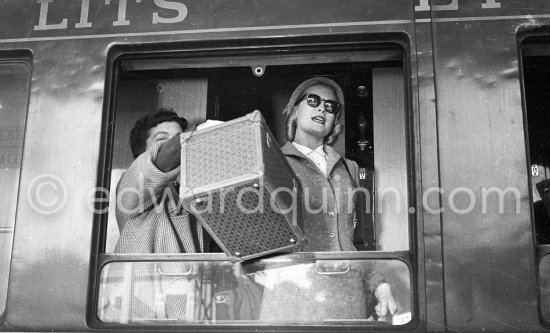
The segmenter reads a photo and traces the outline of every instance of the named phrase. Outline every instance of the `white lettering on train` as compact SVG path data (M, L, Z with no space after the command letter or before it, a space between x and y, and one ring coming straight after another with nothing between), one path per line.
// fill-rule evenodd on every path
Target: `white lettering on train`
M40 8L39 21L38 25L34 25L34 30L45 30L66 29L67 27L67 20L65 17L59 24L47 24L47 18L49 6L49 3L54 1L52 0L37 0L37 3L40 4Z
M170 17L163 17L157 12L152 12L152 24L156 24L160 23L167 24L172 24L181 22L188 16L188 10L186 5L178 1L160 0L154 0L154 3L157 8L176 11L177 15ZM62 18L60 23L48 23L49 4L54 2L54 0L36 0L40 6L39 19L38 24L34 26L34 30L42 31L45 30L60 30L67 29L68 25L68 18ZM419 4L415 6L415 11L450 11L459 9L459 0L446 0L450 3L430 6L430 0L418 0ZM90 0L81 0L80 20L75 24L75 28L81 29L84 28L91 28L93 23L89 21ZM126 18L128 1L126 0L118 0L117 20L113 22L113 26L129 26L131 21ZM501 8L500 0L481 0L481 9L496 9ZM112 0L104 0L105 5L110 5ZM141 0L135 0L138 4L142 2Z
M186 5L178 1L160 0L154 0L154 3L157 8L171 10L177 12L177 15L170 17L163 17L157 12L152 12L152 24L156 24L160 23L167 24L172 24L181 22L188 16L188 9ZM49 4L54 2L54 0L36 0L40 6L39 19L38 24L34 26L34 30L58 30L67 29L68 18L62 18L61 22L48 24L48 20ZM419 4L415 7L415 11L450 11L459 9L459 0L446 0L450 3L431 6L429 0L418 0ZM90 0L81 0L80 20L75 24L75 28L91 28L93 23L89 21ZM117 20L113 22L113 26L129 26L131 21L126 18L128 1L126 0L118 0ZM481 9L496 9L501 8L500 0L481 0ZM104 0L105 5L110 5L112 0ZM135 0L138 4L142 2L141 0Z
M75 28L88 28L92 27L92 23L88 22L89 4L89 0L82 0L81 7L81 11L80 22L79 22L75 24Z
M458 10L459 0L451 0L449 4L443 5L434 5L433 8L434 11L441 11ZM492 9L501 8L501 3L497 0L485 0L481 5L481 9ZM430 11L431 7L428 0L420 0L419 5L415 6L415 11Z
M127 4L127 0L119 0L118 7L118 16L117 21L113 22L113 26L125 26L130 25L130 21L126 19ZM105 2L106 4L110 4L110 0L106 0Z
M187 16L188 10L186 5L178 1L160 0L154 0L154 3L157 8L175 11L177 14L172 17L163 17L157 12L152 12L152 24L170 24L182 22ZM49 4L54 2L54 0L36 0L40 6L39 19L38 24L34 26L34 30L42 31L45 30L60 30L67 29L68 25L68 18L62 18L61 23L48 23ZM91 28L93 23L89 21L90 0L81 0L80 20L75 24L75 28L81 29L84 28ZM117 20L113 22L113 26L126 26L130 25L130 20L126 18L128 1L126 0L118 0ZM106 5L111 5L111 0L104 0ZM141 3L141 0L136 0L136 3Z
M176 2L172 2L165 0L154 0L155 5L160 8L174 10L178 12L178 14L176 17L168 18L163 18L156 12L153 13L152 24L164 23L177 23L183 21L186 17L188 12L185 4Z
M433 10L436 11L441 11L454 10L458 10L458 0L452 0L451 3L450 3L446 5L437 5L433 6Z
M501 4L495 0L486 0L486 2L482 4L482 8L485 9L497 8L501 8Z
M429 0L420 0L420 4L417 6L415 6L415 11L429 11L430 9Z

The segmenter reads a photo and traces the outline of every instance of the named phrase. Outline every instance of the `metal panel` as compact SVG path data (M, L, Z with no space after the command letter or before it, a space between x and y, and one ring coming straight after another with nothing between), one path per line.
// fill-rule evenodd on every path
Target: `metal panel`
M531 222L529 216L530 207L519 75L518 70L517 27L532 22L526 17L505 17L521 10L516 2L501 3L500 17L482 17L495 12L482 10L478 2L461 2L457 12L433 11L434 51L437 96L439 143L443 214L442 218L445 272L445 303L448 329L464 331L522 331L540 328L537 317L534 248ZM498 190L504 199L500 208Z
M155 7L151 1L111 1L71 2L53 1L2 1L0 13L0 50L31 49L34 56L31 97L20 187L25 190L41 175L52 175L59 189L43 199L60 203L46 214L33 210L26 198L19 198L10 284L8 292L9 303L5 325L12 330L84 330L88 328L86 320L90 272L95 273L94 261L99 235L93 235L95 217L90 204L90 191L97 186L98 161L110 148L99 144L108 142L109 136L101 137L103 127L110 128L111 124L104 121L104 104L109 105L111 97L104 94L109 48L115 44L134 45L134 50L153 43L187 48L190 42L223 46L231 42L245 46L257 39L267 44L269 39L288 35L302 37L300 44L317 37L317 42L341 38L378 40L385 33L413 34L412 3L402 0L376 1L372 0L326 1L307 0L298 2L286 0L266 1L239 0L235 1L193 0L187 1L188 15L183 22L175 25L151 23L154 12L165 17L176 16L176 12ZM34 26L40 26L40 9L48 3L47 25L67 22L67 29L35 30ZM90 4L88 18L82 16L82 4ZM119 9L122 3L127 3L127 16Z
M230 37L247 32L262 31L272 31L271 35L279 35L274 31L284 29L300 29L307 28L326 29L335 24L341 23L354 29L358 26L365 25L373 28L380 24L410 24L412 4L408 0L386 0L383 5L376 1L350 0L325 0L321 2L314 0L303 0L297 3L291 0L232 0L188 0L178 5L166 5L167 1L126 1L83 0L69 4L61 0L11 0L3 2L0 20L6 27L0 31L0 40L16 41L41 40L59 37L63 39L97 38L102 35L109 37L128 37L151 36L148 41L168 40L192 38L192 34L228 32ZM82 15L86 10L88 15ZM166 18L159 21L159 17Z
M406 116L405 107L403 72L402 68L373 68L373 92L374 149L375 175L375 218L377 246L377 250L390 251L405 250L409 248L409 207L407 179L408 175L407 160Z
M0 84L0 117L1 121L0 132L0 317L2 317L5 310L12 249L13 232L16 218L16 206L18 195L24 142L25 124L27 113L30 84L30 74L31 70L27 63L0 58ZM31 196L36 193L30 192Z
M121 65L124 70L147 70L193 68L237 67L250 65L251 63L264 66L283 65L291 63L296 64L330 63L343 62L364 62L387 61L402 60L402 51L399 49L390 50L384 49L382 50L370 50L354 51L348 49L346 53L338 52L329 52L321 54L314 52L310 53L302 52L298 54L282 54L284 55L261 54L253 56L233 57L224 54L223 56L205 58L207 57L184 59L153 59L131 60L122 61Z
M416 182L414 186L421 189L422 196L416 197L417 207L423 207L419 214L422 222L419 226L417 243L424 246L418 246L419 257L423 258L422 264L425 268L425 277L419 270L419 281L425 289L426 315L427 330L431 332L442 332L446 331L443 274L443 266L441 215L437 212L440 206L440 200L439 193L430 192L439 187L439 168L438 155L439 147L437 127L437 116L434 77L434 62L432 48L432 29L431 22L417 23L416 28L416 42L418 50L416 54L417 68L417 89L414 89L413 98L416 97L420 112L413 120L420 124L415 137L416 145L421 151L420 158L416 160L415 170L421 170L416 175ZM426 13L416 12L417 19L425 19Z
M105 68L105 47L83 41L72 41L24 45L33 50L34 61L31 93L21 179L21 191L25 191L33 185L49 184L49 191L44 193L42 200L50 204L47 210L36 211L26 196L19 196L8 298L6 325L26 329L52 327L77 329L85 327L86 292L89 285L88 281L93 211L89 207L89 193L95 188L101 124L103 88Z

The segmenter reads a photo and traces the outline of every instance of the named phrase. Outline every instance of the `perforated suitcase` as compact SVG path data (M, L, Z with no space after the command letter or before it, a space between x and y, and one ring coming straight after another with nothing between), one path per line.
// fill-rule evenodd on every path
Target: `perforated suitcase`
M301 227L302 217L302 191L300 183L278 146L259 111L255 111L246 116L202 130L181 134L182 152L180 198L185 206L192 212L233 262L246 260L277 252L290 252L300 248L304 240Z

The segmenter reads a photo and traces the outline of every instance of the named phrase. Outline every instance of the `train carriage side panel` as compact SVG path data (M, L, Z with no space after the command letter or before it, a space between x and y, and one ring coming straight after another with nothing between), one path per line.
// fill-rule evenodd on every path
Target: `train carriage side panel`
M516 3L502 1L485 10L480 2L469 3L461 2L457 11L432 10L438 117L439 145L443 212L442 217L446 319L449 329L464 331L500 331L504 332L540 329L537 304L536 269L529 196L518 58L517 31L519 26L530 23L528 16L540 3L522 6ZM541 8L545 14L549 9L546 4Z
M37 210L25 194L19 196L5 321L2 330L87 330L91 302L88 291L91 285L90 274L97 254L98 226L94 226L93 191L97 185L98 161L110 146L103 146L101 136L107 126L105 112L109 107L105 92L106 74L111 68L106 58L113 46L121 44L134 46L155 43L169 45L200 41L205 44L222 45L224 40L246 41L250 39L260 40L284 36L330 36L359 35L380 40L388 33L398 33L409 37L412 52L416 53L413 6L409 1L395 0L383 4L373 1L320 2L310 0L297 3L288 0L266 1L186 1L186 12L161 9L156 5L162 1L134 2L77 1L63 4L56 0L3 1L0 12L1 31L0 36L0 50L29 49L33 55L33 71L20 186L22 193L36 185L44 184L39 199L48 209ZM170 16L179 18L176 26L158 20ZM424 329L425 307L421 304L417 314ZM418 257L419 276L423 276L423 257ZM422 299L424 285L420 282L415 293ZM441 312L434 312L435 320L442 323ZM428 178L437 178L437 170L431 170ZM411 57L412 72L416 72L415 65L416 58ZM422 241L422 227L414 237ZM411 90L416 89L416 82L413 76ZM18 17L29 17L25 20L13 21ZM427 120L425 127L436 125ZM418 111L415 98L414 110Z

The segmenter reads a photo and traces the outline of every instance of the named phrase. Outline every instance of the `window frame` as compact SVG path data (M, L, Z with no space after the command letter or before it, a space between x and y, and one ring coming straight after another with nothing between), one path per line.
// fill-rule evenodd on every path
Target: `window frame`
M538 244L536 236L536 227L533 196L533 189L535 185L532 180L530 167L532 166L531 158L527 102L525 82L524 59L530 56L546 56L550 58L550 28L545 27L536 30L520 31L517 38L519 67L519 77L521 88L523 119L527 168L530 209L530 218L533 237L535 265L537 289L540 291L537 294L538 315L541 325L545 328L550 328L550 318L545 318L542 312L543 304L540 276L540 270L541 262L546 258L550 258L550 244Z
M25 69L27 78L26 87L26 94L25 105L21 107L25 112L22 129L23 129L21 144L20 161L19 166L20 174L16 184L17 188L14 200L15 204L14 211L14 217L13 226L9 228L0 227L0 233L11 233L11 249L8 253L7 264L5 268L7 271L6 280L6 290L0 290L0 292L5 293L4 304L0 304L0 324L4 323L7 312L8 301L7 299L10 282L10 275L13 251L13 238L15 231L17 219L17 208L20 194L21 172L23 169L23 159L28 119L33 70L33 60L32 53L27 50L13 50L11 51L0 51L0 68L4 65L22 65Z
M416 207L416 213L408 214L409 240L409 249L404 251L366 251L334 253L323 252L286 254L277 258L292 259L354 259L373 260L393 259L401 261L408 267L410 276L411 307L412 317L410 322L401 326L366 325L345 327L351 331L380 330L398 331L409 330L419 325L419 309L418 264L423 261L418 258L417 243L423 241L416 227L421 221L420 207L417 198L421 189L415 177L417 171L415 141L413 135L416 131L414 127L411 85L411 61L407 35L389 33L381 35L366 35L362 34L346 35L310 36L222 41L180 42L155 44L125 45L116 45L109 50L107 61L107 69L101 139L101 150L98 168L97 187L109 189L112 157L110 148L114 141L116 90L118 78L123 70L131 69L135 70L184 68L202 68L223 67L214 61L207 62L222 55L242 60L242 64L234 66L247 66L247 60L275 54L275 58L280 58L281 50L289 54L319 50L321 54L364 52L372 55L372 61L381 61L391 47L397 47L402 57L404 85L407 165L408 207ZM97 305L101 270L107 265L114 262L228 261L224 253L172 254L122 254L104 253L107 227L107 213L94 215L94 237L91 268L91 285L89 289L87 320L91 326L106 329L163 329L173 326L160 324L152 326L144 325L103 323L97 316ZM260 328L274 328L285 329L282 327L261 325L239 326L231 325L226 327L243 331L256 331ZM176 327L192 330L213 328L220 330L224 326L190 324ZM324 330L334 330L334 326L320 327L309 325L292 326L293 331L306 331L313 327ZM108 207L108 197L103 200L96 200L96 211L101 211ZM295 65L290 62L284 65Z

